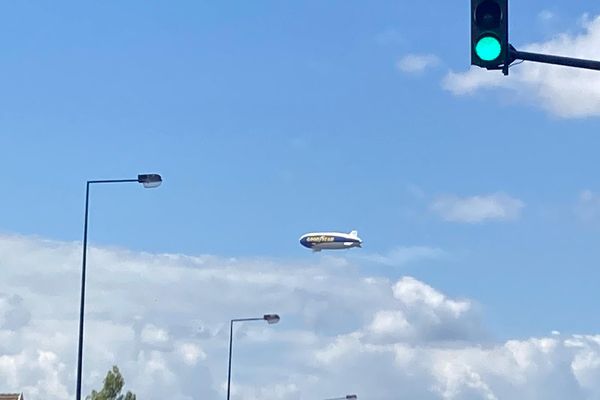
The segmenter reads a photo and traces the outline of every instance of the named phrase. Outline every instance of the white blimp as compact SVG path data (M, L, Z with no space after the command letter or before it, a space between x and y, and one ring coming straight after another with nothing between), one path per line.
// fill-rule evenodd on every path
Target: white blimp
M362 247L362 241L358 236L358 232L354 230L349 233L335 232L319 232L307 233L300 238L300 244L305 247L311 249L315 252L318 252L322 250L330 250L349 249L355 247Z

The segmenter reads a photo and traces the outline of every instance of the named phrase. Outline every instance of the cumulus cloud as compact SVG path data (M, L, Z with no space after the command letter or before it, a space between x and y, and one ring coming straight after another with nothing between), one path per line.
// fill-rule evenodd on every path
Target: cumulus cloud
M557 116L565 118L580 118L600 115L600 76L599 72L530 62L526 62L510 70L510 77L505 77L500 73L496 73L473 67L466 73L449 72L443 82L443 87L456 95L468 95L484 89L506 89L517 96L538 106ZM525 51L596 60L600 59L600 16L593 18L583 17L582 22L582 32L578 34L563 33L546 42L529 44L518 48ZM552 14L542 13L541 18L549 18Z
M198 345L191 343L183 343L178 346L178 350L183 359L185 363L189 365L193 365L197 364L201 360L206 360L207 356Z
M319 351L316 359L319 364L331 368L344 363L349 382L361 381L371 398L384 399L390 396L388 389L361 376L365 364L372 365L370 371L384 381L392 375L396 375L397 382L394 386L406 397L425 399L505 399L509 398L530 399L595 399L598 395L598 367L595 360L599 353L598 337L578 335L566 338L535 338L519 341L514 340L492 345L466 345L457 347L428 345L380 344L371 342L368 335L354 333L338 337L335 342Z
M393 295L396 300L393 309L378 311L368 327L368 332L372 333L372 340L412 343L461 341L465 341L484 338L485 335L481 327L476 307L468 300L456 300L450 299L430 286L411 277L403 277L393 287Z
M127 389L135 391L140 398L166 398L179 400L223 398L226 383L229 319L278 312L282 317L280 324L269 326L262 321L236 325L234 341L233 394L239 400L303 400L333 397L350 393L378 400L394 398L445 399L590 399L600 398L600 336L551 334L547 337L493 343L482 324L481 313L473 300L452 297L418 279L406 276L394 282L383 278L361 276L353 263L326 257L305 263L292 260L246 259L142 253L92 248L89 256L88 289L84 357L84 394L99 386L107 370L116 363L124 374ZM0 317L0 387L5 391L24 392L28 400L54 399L65 400L74 397L80 263L80 245L13 236L0 236ZM15 323L5 323L14 309L28 316Z
M399 70L406 73L422 73L427 69L439 65L440 61L438 57L434 55L430 54L408 54L399 60L396 65Z
M156 255L92 247L88 259L83 387L86 394L99 386L107 370L117 363L124 374L128 387L141 397L154 398L162 396L176 399L221 398L227 370L228 322L230 318L259 316L271 311L282 314L282 323L272 326L256 323L237 324L235 329L236 367L246 372L236 379L237 386L247 389L238 398L268 396L292 396L300 390L293 389L293 372L306 369L306 350L317 347L333 331L354 329L366 323L378 307L393 300L390 283L384 279L365 279L358 275L357 269L342 259L324 257L321 263L301 263L263 259L234 259L206 256L193 257L170 254ZM53 386L52 396L59 400L73 396L77 332L81 244L57 242L17 236L0 236L0 388L10 391L24 391L27 399L40 399L48 386ZM53 355L54 366L38 365L39 354ZM273 377L283 385L273 387Z
M479 223L487 221L504 221L517 219L525 205L521 200L513 198L503 193L491 194L493 195L475 196L462 198L457 196L451 195L438 197L430 206L431 210L442 217L445 220L450 222Z

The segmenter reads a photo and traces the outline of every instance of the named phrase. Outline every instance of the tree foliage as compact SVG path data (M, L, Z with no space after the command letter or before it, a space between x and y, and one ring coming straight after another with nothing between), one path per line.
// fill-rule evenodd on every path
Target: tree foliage
M128 391L125 395L121 394L125 381L116 365L109 370L105 379L103 387L100 392L93 390L91 395L87 396L85 400L136 400L136 395Z

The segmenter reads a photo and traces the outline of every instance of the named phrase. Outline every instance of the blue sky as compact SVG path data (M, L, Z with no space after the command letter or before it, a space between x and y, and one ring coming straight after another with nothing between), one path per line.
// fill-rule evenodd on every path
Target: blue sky
M145 191L134 185L95 186L91 191L90 240L96 246L157 254L209 255L283 263L325 263L328 256L311 254L297 244L300 234L316 230L358 230L366 245L340 256L354 264L360 277L379 277L395 281L408 274L455 298L473 299L494 341L545 335L554 330L568 334L600 332L600 319L596 309L600 222L600 184L597 171L599 81L569 70L548 77L578 88L589 82L590 92L577 92L560 103L561 86L539 81L532 66L517 66L508 78L492 72L469 71L469 2L330 1L176 2L25 2L0 4L1 77L0 82L0 157L4 195L0 199L0 230L7 235L33 236L63 243L81 241L85 183L87 179L128 178L144 172L160 172L166 181L159 190ZM511 42L521 49L536 43L563 51L559 34L587 38L586 24L600 14L600 5L580 0L549 3L539 1L511 2ZM502 208L500 216L448 217L447 210L474 199ZM430 60L421 68L402 68L409 56ZM470 82L474 85L466 96L459 85ZM411 260L398 262L398 252Z

